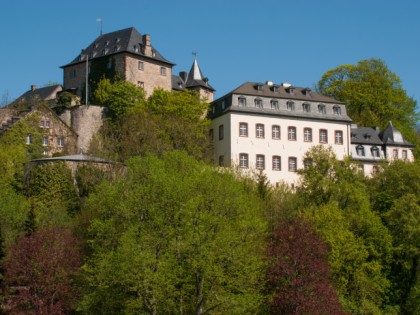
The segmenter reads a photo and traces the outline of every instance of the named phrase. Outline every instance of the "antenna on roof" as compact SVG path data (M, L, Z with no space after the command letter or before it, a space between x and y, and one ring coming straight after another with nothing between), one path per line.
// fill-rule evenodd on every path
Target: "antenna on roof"
M192 53L194 56L196 60L196 58L198 53L195 51L193 51Z
M103 34L102 29L102 24L103 20L101 18L97 18L96 21L96 22L100 23L100 35L102 35Z

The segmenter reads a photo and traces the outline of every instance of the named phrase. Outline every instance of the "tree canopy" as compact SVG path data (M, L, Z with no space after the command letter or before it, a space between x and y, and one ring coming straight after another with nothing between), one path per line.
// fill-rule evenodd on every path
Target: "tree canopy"
M362 126L377 126L384 128L390 120L410 141L415 141L414 131L415 125L419 117L416 111L416 102L413 98L408 96L402 85L400 78L388 68L384 61L377 59L360 60L356 65L347 64L339 66L326 72L318 83L317 88L319 92L343 102L347 105L348 113L355 123Z

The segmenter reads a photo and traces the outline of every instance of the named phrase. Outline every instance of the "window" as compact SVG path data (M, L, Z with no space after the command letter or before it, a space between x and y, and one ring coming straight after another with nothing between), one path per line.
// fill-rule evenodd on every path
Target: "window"
M262 99L257 98L254 102L255 102L255 107L258 108L263 108L263 103Z
M48 155L48 150L44 150L43 153L43 155Z
M273 125L272 128L272 139L280 139L280 126L276 125Z
M398 149L394 149L393 152L393 156L394 158L398 158Z
M262 124L256 124L256 137L259 138L264 138L264 125Z
M335 131L335 144L343 144L343 132L341 131Z
M112 58L109 58L107 64L107 68L110 69L112 68Z
M40 124L40 128L44 128L45 124L44 120L42 119L41 118Z
M296 141L297 140L296 133L296 127L289 127L288 130L288 140L292 141Z
M209 137L212 142L214 139L214 131L215 130L211 129L209 131Z
M297 158L295 157L289 157L288 164L288 170L291 172L296 172L297 168Z
M380 155L378 147L374 146L371 148L371 153L373 157L380 157Z
M257 88L258 91L262 91L263 89L263 88L262 84L257 84L256 88Z
M363 146L362 145L358 145L356 148L356 152L358 156L365 156L365 151Z
M310 112L310 104L308 103L303 103L302 108L304 112Z
M279 156L273 156L272 159L272 169L276 171L280 171L281 169L281 157Z
M161 77L162 76L166 76L166 68L165 67L161 67L160 70Z
M271 109L273 109L278 110L279 108L279 102L276 100L271 100Z
M219 158L219 166L223 167L224 165L224 155L220 155Z
M246 137L248 136L248 125L249 124L241 122L243 123L239 123L239 136Z
M50 121L48 120L45 121L45 126L46 128L50 128Z
M327 130L323 129L320 129L319 134L319 142L322 143L328 143L328 138L327 134L328 136Z
M144 69L144 62L143 61L139 61L138 64L138 70L139 70L143 71Z
M324 104L319 104L318 107L318 113L322 114L326 114L326 108Z
M105 55L106 54L106 50L104 48L101 53L101 55Z
M31 144L32 140L32 136L31 135L27 135L26 138L26 144Z
M248 105L246 103L246 98L244 97L240 97L239 96L238 101L239 106L244 106Z
M59 147L64 147L64 139L62 137L58 137L57 142Z
M308 158L304 159L304 168L307 169L311 167L312 165L312 161L313 163L312 159Z
M278 86L273 86L273 91L274 93L278 93L279 91Z
M226 104L225 100L222 100L221 105L221 110L225 110Z
M244 153L240 153L239 158L239 164L240 168L248 168L248 154Z
M288 101L287 104L287 110L292 111L295 109L294 102L290 101Z
M48 145L48 136L44 136L43 139L43 145L46 146Z
M265 156L263 155L258 154L257 156L256 154L256 168L260 170L264 170L265 166Z
M224 127L225 126L221 125L219 127L219 140L223 140L224 136Z
M333 109L333 113L336 115L341 115L341 107L339 106L334 106Z
M142 81L138 81L137 84L140 88L144 89L144 82Z
M408 158L407 151L408 150L402 150L402 159L406 160Z
M307 142L312 142L312 129L310 128L304 128L304 141Z

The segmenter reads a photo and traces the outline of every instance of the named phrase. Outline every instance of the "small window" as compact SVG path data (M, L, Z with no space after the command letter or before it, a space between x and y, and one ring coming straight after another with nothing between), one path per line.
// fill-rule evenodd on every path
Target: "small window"
M137 83L138 87L139 87L144 89L144 82L142 81L138 81Z
M273 109L278 110L279 108L279 102L276 100L271 100L271 109Z
M41 119L40 124L40 128L44 128L45 127L45 123L43 119Z
M304 128L304 141L307 142L312 142L312 129L310 128Z
M138 70L139 70L143 71L144 69L144 62L142 61L138 61Z
M48 136L43 136L43 146L48 146L49 141L48 140Z
M215 130L211 129L209 131L209 137L212 142L214 139L214 131Z
M318 107L318 113L322 114L326 114L326 108L324 104L319 104Z
M296 127L289 127L288 130L288 140L291 141L295 141L297 140L296 131Z
M341 115L341 107L339 106L334 106L333 109L333 113L336 115Z
M323 129L320 129L319 134L319 142L322 143L328 143L328 134L327 130Z
M276 125L273 125L272 128L272 139L278 140L279 138L280 140L280 126Z
M46 128L50 128L50 121L47 119L45 122L45 126Z
M279 156L273 156L272 159L272 169L275 171L280 171L281 169L281 157Z
M57 142L59 147L64 147L64 139L62 137L58 137Z
M259 91L262 91L263 89L263 85L261 84L257 84L256 88L258 92Z
M221 125L219 127L219 140L223 140L224 138L224 127L225 126Z
M363 146L362 145L358 145L356 148L356 152L358 156L365 156L365 151Z
M265 157L266 156L260 154L256 155L256 169L263 170L264 170L265 166Z
M393 149L393 156L394 158L398 158L399 154L398 153L398 149Z
M104 48L101 53L101 55L105 55L106 54L106 50Z
M221 105L221 110L225 110L226 104L225 100L222 100Z
M239 164L240 168L248 168L248 154L244 153L240 153L239 158Z
M256 137L259 138L264 138L264 125L262 124L256 124Z
M371 153L373 157L380 157L380 155L378 147L374 146L371 148Z
M248 124L243 122L242 122L240 123L239 124L239 136L244 137L248 137Z
M255 100L255 107L258 108L263 108L263 100L258 98L256 99Z
M311 111L310 104L308 103L303 103L302 108L304 112L309 112Z
M279 91L278 86L273 86L273 89L272 89L274 93L278 93Z
M343 132L341 131L335 131L335 144L343 144Z
M113 65L112 58L109 58L107 64L107 68L110 69L112 68L112 63Z
M222 167L225 165L224 160L224 155L220 155L219 158L219 166Z
M304 167L305 169L309 169L312 165L313 161L311 160L313 159L307 158L305 159L304 160Z
M408 155L407 152L408 154L407 150L402 150L402 159L407 160L408 156Z
M244 97L240 97L239 96L238 101L239 106L244 106L248 105L246 103L246 98Z
M165 67L161 67L160 70L161 77L162 76L166 76L166 68Z
M290 101L288 101L287 104L287 110L290 111L294 111L295 107L295 106L294 102Z
M26 138L26 144L31 144L32 142L32 136L31 135L27 135Z
M49 150L44 150L43 153L43 155L47 156L49 152L47 151Z
M297 158L295 157L289 157L288 164L288 170L291 172L296 172L297 168Z

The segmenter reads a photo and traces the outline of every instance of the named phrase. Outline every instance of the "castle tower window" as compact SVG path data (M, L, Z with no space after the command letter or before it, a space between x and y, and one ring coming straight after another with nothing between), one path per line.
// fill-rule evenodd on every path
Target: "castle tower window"
M278 110L279 108L279 102L276 100L271 100L271 109L275 109Z
M303 103L302 108L304 112L310 112L310 108L311 110L310 105L309 103L308 103Z
M239 106L246 106L246 98L244 97L238 97L238 102Z
M341 115L341 107L339 106L334 106L333 109L333 113L336 115Z
M139 61L138 64L138 69L142 71L144 70L144 62L143 61Z
M166 76L166 68L165 67L161 67L160 70L161 77L162 76Z
M263 100L259 98L258 98L254 100L255 104L255 107L258 108L263 108Z
M324 104L319 104L318 107L318 113L322 114L326 114L326 108Z
M287 110L290 111L294 111L295 107L295 105L293 101L288 101L287 104Z

